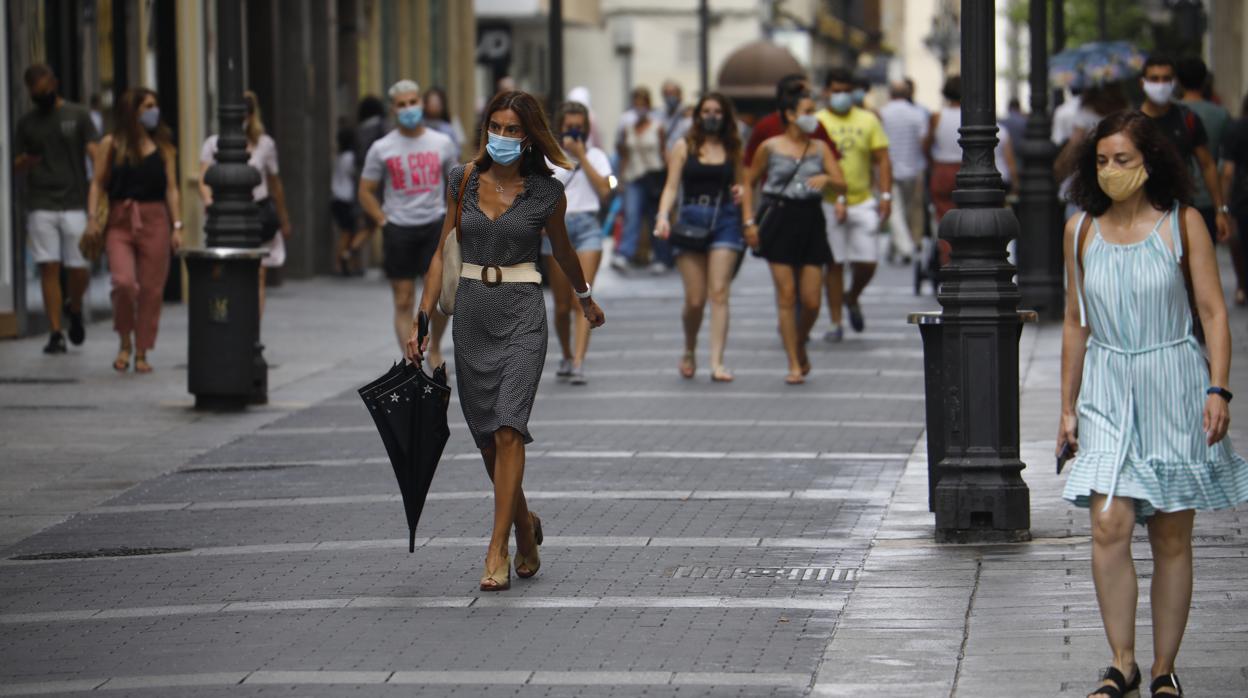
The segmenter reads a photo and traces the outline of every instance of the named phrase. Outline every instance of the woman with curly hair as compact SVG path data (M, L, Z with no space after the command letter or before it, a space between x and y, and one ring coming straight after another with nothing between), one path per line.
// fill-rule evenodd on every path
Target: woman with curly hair
M1248 464L1235 454L1228 439L1230 335L1213 244L1200 214L1190 207L1191 185L1187 167L1156 124L1140 112L1120 112L1102 119L1080 150L1070 194L1083 213L1067 221L1064 246L1069 289L1063 334L1061 410L1057 443L1058 457L1075 456L1063 497L1091 511L1093 581L1113 659L1091 696L1119 697L1138 691L1141 679L1134 652L1138 584L1130 547L1134 523L1146 524L1155 566L1151 586L1154 652L1151 689L1154 696L1183 695L1174 667L1190 608L1193 579L1191 541L1195 511L1224 508L1248 501ZM1193 335L1193 305L1206 332L1207 358Z

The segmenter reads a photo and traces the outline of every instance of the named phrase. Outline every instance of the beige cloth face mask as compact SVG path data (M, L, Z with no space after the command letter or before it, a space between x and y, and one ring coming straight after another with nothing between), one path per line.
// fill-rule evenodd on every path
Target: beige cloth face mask
M1129 198L1146 183L1149 177L1146 167L1142 164L1133 168L1107 167L1100 169L1097 174L1099 187L1114 201L1123 201Z

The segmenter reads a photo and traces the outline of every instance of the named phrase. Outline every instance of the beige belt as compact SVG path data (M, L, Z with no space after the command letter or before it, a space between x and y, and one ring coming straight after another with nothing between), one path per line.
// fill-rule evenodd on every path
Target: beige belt
M464 262L461 266L461 278L478 279L489 288L505 283L528 283L541 284L542 278L535 263L524 263L510 266L488 265L483 266Z

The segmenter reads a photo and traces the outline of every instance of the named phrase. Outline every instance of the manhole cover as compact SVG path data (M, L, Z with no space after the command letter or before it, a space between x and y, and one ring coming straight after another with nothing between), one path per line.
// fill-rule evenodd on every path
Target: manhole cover
M680 579L732 579L765 578L802 582L828 583L833 582L851 582L856 581L859 570L855 568L825 567L726 567L704 566L684 566L664 571L664 576Z
M42 385L65 384L75 384L79 382L77 378L61 377L14 377L0 376L0 384L27 384Z
M229 466L215 467L211 466L187 468L175 472L175 474L232 473L237 473L257 471L268 471L306 467L310 466L291 464L260 464L248 466Z
M33 561L48 560L79 559L158 555L174 553L188 552L191 548L162 548L158 547L146 548L135 548L122 547L118 548L103 548L90 551L64 551L21 555L9 558L13 560Z

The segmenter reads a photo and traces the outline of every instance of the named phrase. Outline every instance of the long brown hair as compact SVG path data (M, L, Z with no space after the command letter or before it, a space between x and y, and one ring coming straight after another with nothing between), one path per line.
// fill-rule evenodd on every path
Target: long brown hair
M478 152L474 159L478 171L487 171L494 162L487 152L489 122L492 115L500 111L511 110L516 114L529 142L522 152L519 169L521 175L539 174L545 176L552 176L553 172L547 164L546 159L562 168L572 169L572 165L567 159L552 133L545 113L539 101L524 91L511 91L498 94L491 100L483 113Z
M692 114L692 124L685 138L688 148L689 157L697 158L708 135L718 136L725 149L727 162L736 162L742 155L742 144L737 125L737 120L732 101L722 93L712 92L701 97L697 103ZM711 99L720 105L723 114L719 132L714 134L708 134L703 127L700 113L704 104Z
M156 99L156 92L147 88L140 87L126 90L117 103L115 110L114 128L112 133L115 164L138 164L142 159L141 145L145 129L139 121L139 107L149 95ZM148 134L155 143L163 158L168 157L174 150L171 131L161 120L156 129Z
M258 144L260 137L265 133L265 129L257 94L250 90L246 90L243 95L246 113L244 125L244 129L247 140L252 146Z

